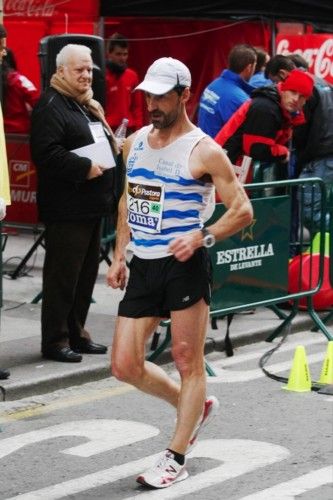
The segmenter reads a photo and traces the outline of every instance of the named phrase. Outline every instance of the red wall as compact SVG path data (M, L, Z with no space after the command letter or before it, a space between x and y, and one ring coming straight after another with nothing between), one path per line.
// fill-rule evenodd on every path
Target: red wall
M40 39L48 35L70 33L95 34L99 11L99 2L94 0L4 0L4 24L8 32L7 45L14 51L20 71L39 86L40 74L38 56L38 48Z
M61 3L63 10L54 8L52 16L50 11L35 11L39 15L11 16L6 9L4 23L8 32L7 43L13 50L17 59L18 69L38 86L40 85L40 71L38 57L39 40L47 35L70 33L102 35L104 30L106 39L114 32L118 31L130 39L130 54L129 65L136 69L142 79L150 63L159 57L170 56L182 60L191 69L193 82L192 89L193 96L188 108L190 117L195 121L197 104L203 88L226 67L227 56L232 46L238 43L247 43L269 49L270 39L270 30L267 24L261 23L184 20L171 19L119 18L105 19L103 24L98 22L96 10L97 0L73 0ZM35 201L36 179L34 167L31 162L28 145L28 137L22 142L20 138L11 140L7 139L7 144L13 202L8 209L7 221L27 224L38 222ZM8 0L6 5L32 6L56 4L56 0L23 0L12 2Z
M130 38L130 55L129 64L143 77L148 66L157 58L167 56L178 58L184 62L190 69L192 74L192 91L193 95L189 113L194 116L198 100L204 87L226 67L228 54L233 45L240 43L246 43L256 46L260 46L269 50L270 42L270 29L267 24L258 22L211 21L145 18L105 18L105 38L109 37L113 32L117 31Z
M163 56L169 56L178 58L188 65L192 73L193 81L193 97L189 111L192 116L195 111L197 102L204 87L226 67L227 56L232 46L238 43L247 43L269 49L270 39L270 30L267 24L256 22L210 21L145 18L106 18L101 28L98 24L96 15L92 13L92 0L82 3L87 14L81 11L80 16L69 15L66 19L62 13L51 17L32 17L19 19L15 17L5 17L4 23L8 32L7 45L13 49L17 59L19 70L39 87L40 75L38 56L38 47L40 39L45 36L54 34L75 33L102 35L104 30L106 40L113 32L119 31L130 39L130 55L129 64L143 77L148 66L156 59ZM73 0L67 3L68 9L70 4L73 9L81 2Z

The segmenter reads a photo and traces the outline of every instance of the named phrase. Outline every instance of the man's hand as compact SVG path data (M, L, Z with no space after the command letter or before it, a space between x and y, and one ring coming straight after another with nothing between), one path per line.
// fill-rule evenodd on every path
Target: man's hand
M169 246L169 250L174 256L178 260L182 262L186 261L194 254L195 250L202 246L202 235L200 231L196 231L187 235L181 236L176 238L170 242Z
M105 169L101 166L93 163L88 173L87 178L89 180L96 178L103 175Z
M124 151L123 150L124 145L126 138L116 138L117 145L120 152Z
M108 270L107 275L107 284L114 289L120 288L122 291L126 285L126 264L125 259L119 260L113 259L112 263Z

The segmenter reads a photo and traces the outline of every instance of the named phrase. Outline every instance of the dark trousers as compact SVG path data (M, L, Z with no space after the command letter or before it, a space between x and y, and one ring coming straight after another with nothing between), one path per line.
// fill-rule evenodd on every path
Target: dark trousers
M42 352L56 346L62 347L69 346L73 348L81 338L90 338L89 334L84 328L99 267L101 219L94 219L93 221L83 222L58 222L45 225L45 256L43 272L42 326Z

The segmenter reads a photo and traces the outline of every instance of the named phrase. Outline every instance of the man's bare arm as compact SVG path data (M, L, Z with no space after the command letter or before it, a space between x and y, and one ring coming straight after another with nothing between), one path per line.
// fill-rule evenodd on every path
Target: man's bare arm
M236 233L251 223L253 216L252 206L244 189L238 180L233 170L231 163L220 147L212 139L206 138L198 144L193 153L191 159L191 170L196 179L206 174L210 175L213 181L217 191L227 209L223 216L208 228L209 232L214 235L217 241L225 239ZM191 257L196 249L203 245L203 236L201 231L195 231L175 239L170 243L169 248L178 260L184 261Z
M127 192L126 185L124 191L118 205L118 214L116 230L116 243L112 263L107 274L107 284L113 288L119 288L124 289L126 282L126 247L130 240L130 230L127 221ZM133 135L125 140L123 148L123 154L125 165L130 150L133 139Z
M224 215L207 229L215 236L216 240L222 240L227 238L236 233L251 223L253 216L253 212L251 203L243 187L235 175L231 162L221 148L210 141L204 149L202 144L200 154L203 156L203 164L205 169L211 176L217 191L221 199L227 210Z

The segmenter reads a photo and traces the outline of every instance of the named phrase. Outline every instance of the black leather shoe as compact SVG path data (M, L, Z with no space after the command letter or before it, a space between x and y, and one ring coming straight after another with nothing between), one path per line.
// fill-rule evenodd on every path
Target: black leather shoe
M81 362L82 360L82 356L76 352L75 352L69 347L56 347L51 349L50 349L43 352L43 354L42 354L44 358L62 362Z
M4 369L0 369L0 380L4 380L8 378L10 376L10 372L9 371Z
M73 345L72 348L75 353L88 354L105 354L107 351L107 347L103 345L95 343L91 341L87 340L83 339L85 340L80 341L79 344Z

